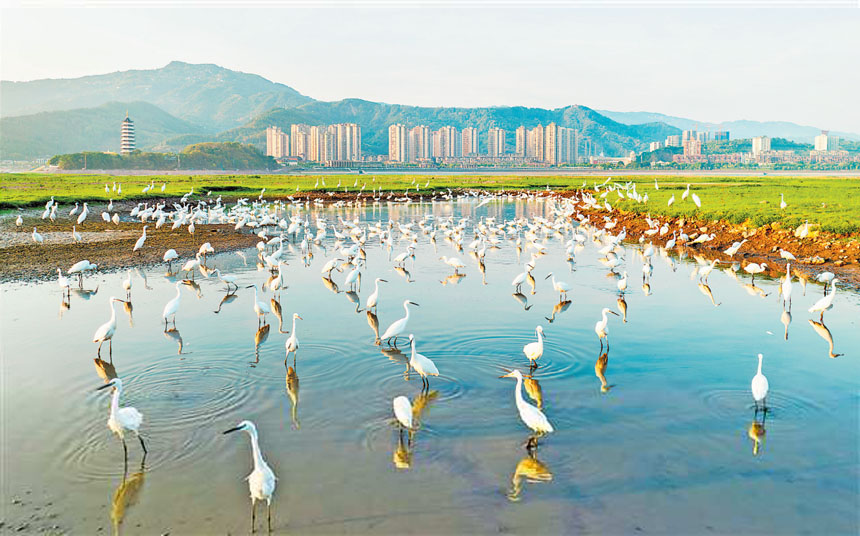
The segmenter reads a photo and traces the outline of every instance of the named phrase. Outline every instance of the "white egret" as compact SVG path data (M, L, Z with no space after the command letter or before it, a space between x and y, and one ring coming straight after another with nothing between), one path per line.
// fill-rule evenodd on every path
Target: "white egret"
M391 339L394 338L394 345L396 348L396 341L397 337L403 334L407 327L410 316L408 305L420 306L417 303L406 300L402 303L406 314L404 317L394 322L388 327L380 338L380 340L386 340L391 345Z
M439 372L433 361L416 351L416 345L414 335L410 334L409 337L411 348L411 356L409 364L422 378L422 384L424 389L429 389L429 381L426 376L430 375L438 376Z
M175 249L170 248L166 251L163 256L163 261L168 263L168 271L172 271L172 261L178 258L178 254Z
M764 402L768 392L769 387L767 378L762 373L762 367L763 355L758 353L758 368L756 373L751 382L751 390L756 406L756 411L758 411L760 402L763 408L765 408Z
M455 269L453 273L458 274L458 270L465 267L465 265L459 258L455 257L449 257L443 256L439 258L446 264Z
M686 189L682 194L681 198L683 199L681 200L686 200L690 193L690 184L687 184L687 188Z
M79 284L82 286L83 273L87 271L92 271L97 269L97 264L91 263L87 260L83 260L74 264L67 272L70 275L78 275L79 280Z
M70 292L70 281L68 277L63 274L61 269L57 267L58 277L58 281L57 279L58 286L62 289L64 293Z
M175 328L175 316L180 304L181 298L181 282L177 281L175 285L176 291L177 292L176 296L165 305L162 315L165 325L165 332L167 329L168 318L172 317L173 323Z
M121 408L119 406L119 401L122 391L122 383L121 379L117 377L112 379L106 384L96 389L97 391L113 387L113 392L111 402L111 407L109 417L107 423L108 428L122 440L126 462L128 453L124 437L126 431L134 432L139 440L144 453L144 459L147 453L146 447L139 430L143 420L143 416L136 408L128 406Z
M786 274L785 278L782 283L781 288L783 300L783 306L787 301L790 307L791 303L792 285L792 277L790 271L790 263L787 263L786 268Z
M354 290L357 281L360 281L360 274L361 263L359 262L347 275L344 281L344 285L350 286L350 289Z
M194 259L189 260L181 267L180 271L186 272L186 277L190 271L193 280L194 275L193 273L196 268L197 270L201 266L200 255L201 254L197 253Z
M572 288L568 283L561 281L557 281L553 273L551 272L544 278L547 279L552 278L552 284L555 291L559 292L559 297L560 301L565 301L567 298L567 292Z
M79 202L75 202L75 203L74 207L70 210L69 215L70 219L71 218L76 214L78 213L79 207Z
M212 272L217 275L220 281L221 281L227 285L227 291L229 292L231 286L235 287L238 291L238 285L236 284L237 276L230 274L222 274L220 269L216 269Z
M38 244L43 244L44 240L43 236L39 233L37 231L35 226L33 230L32 237L33 241Z
M398 396L393 399L392 405L394 413L397 420L403 427L411 431L413 427L413 412L412 405L406 396Z
M515 293L521 292L521 288L522 284L526 281L532 269L533 269L533 265L526 263L524 266L524 271L516 276L513 280L511 284L515 287Z
M366 310L376 309L378 302L379 291L378 282L388 282L385 280L380 278L376 278L374 284L374 292L367 298L366 303Z
M299 319L303 320L303 318L296 313L293 313L292 318L292 329L290 333L290 336L285 343L286 353L287 359L291 352L294 353L294 362L296 357L297 351L299 348L299 341L297 337L296 330L296 320Z
M267 523L268 531L271 532L271 501L276 485L276 478L274 473L264 460L259 445L257 428L252 421L244 420L237 426L222 433L226 434L237 431L245 431L250 435L254 468L247 478L252 506L252 532L255 532L256 502L265 500L267 504Z
M832 304L835 297L836 286L835 285L838 279L834 277L831 281L831 289L829 293L817 301L813 306L809 308L808 312L812 313L816 312L820 312L820 322L823 322L823 313L832 307Z
M675 196L676 195L672 194L668 201L667 206L671 206L675 201Z
M81 212L76 221L78 225L80 225L85 221L87 217L89 212L88 205L85 201L83 204L83 208Z
M787 203L784 200L784 195L782 192L780 195L780 209L783 210L787 207Z
M258 319L258 328L265 320L265 316L271 312L268 304L263 301L260 301L259 296L259 290L258 285L254 284L246 287L247 288L254 288L254 305L253 307Z
M627 271L623 271L623 277L618 280L617 283L617 287L620 293L622 293L627 289L628 283L628 275Z
M131 292L132 284L132 271L129 269L127 273L127 277L122 284L123 288L126 292L126 297L129 301Z
M544 335L542 326L538 325L535 330L537 341L526 344L523 348L523 352L530 362L531 367L536 367L537 365L536 361L542 356L544 349Z
M81 234L76 231L76 227L74 225L72 235L74 241L78 243L82 241L82 237Z
M787 260L796 260L796 256L791 253L783 249L779 249L780 257Z
M538 437L555 430L542 411L525 400L522 394L523 377L521 372L516 369L511 372L500 377L503 378L515 378L517 383L515 389L515 402L521 419L526 426L536 433ZM537 437L533 436L529 438L528 447L530 450L537 445Z
M111 309L111 315L110 319L96 330L93 336L93 343L99 343L97 353L100 358L100 349L104 341L109 341L110 354L112 358L112 339L115 333L117 325L116 312L114 305L115 302L127 303L125 301L115 297L109 297L109 305Z
M741 241L736 241L728 248L723 252L732 258L735 253L737 253L740 248L748 239L745 239Z
M699 208L701 207L701 202L699 196L695 193L691 193L691 198L695 205Z
M608 319L607 314L610 313L619 316L617 313L608 308L603 308L601 314L602 312L602 319L596 323L594 328L595 332L599 338L601 345L601 350L603 347L603 339L607 339L606 340L608 348L609 343L608 338Z
M756 263L751 263L744 267L744 270L748 273L752 275L752 280L754 284L754 278L756 274L762 273L766 270L767 264L762 262L760 265Z
M141 250L147 237L146 232L148 226L144 226L143 231L141 237L139 237L134 246L133 251L133 252Z

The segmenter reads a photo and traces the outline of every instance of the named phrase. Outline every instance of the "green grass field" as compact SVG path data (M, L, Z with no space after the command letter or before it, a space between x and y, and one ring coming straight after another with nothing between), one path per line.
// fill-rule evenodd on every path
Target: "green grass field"
M365 193L380 187L385 191L414 189L413 180L425 191L459 188L495 190L543 189L548 186L554 190L579 189L585 181L590 188L606 178L568 176L462 175L447 174L438 176L424 175L325 175L325 188L319 175L213 175L179 176L175 175L127 176L47 174L25 173L21 174L0 174L0 209L42 206L52 195L64 206L77 201L106 201L116 195L104 191L104 184L121 183L123 191L122 200L130 200L183 195L193 187L196 194L205 195L208 191L233 197L257 195L264 186L267 198L284 197L310 191L348 190L353 193L366 183ZM649 195L648 205L620 199L613 192L605 199L616 208L651 214L725 220L736 224L746 222L757 226L777 222L793 228L807 219L825 231L846 234L860 232L860 177L785 177L779 176L723 177L658 176L659 191L654 189L654 176L643 175L617 177L616 182L635 182L639 193ZM702 207L698 210L689 199L682 203L681 196L688 182L701 199ZM779 209L780 193L784 193L788 208L783 211ZM156 186L149 195L140 191L154 180ZM677 200L671 208L666 204L673 193ZM166 187L162 194L160 186L164 183Z

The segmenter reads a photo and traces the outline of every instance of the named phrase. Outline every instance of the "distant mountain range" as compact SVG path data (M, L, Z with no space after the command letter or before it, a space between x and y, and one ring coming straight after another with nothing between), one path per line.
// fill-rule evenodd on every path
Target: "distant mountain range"
M729 131L732 139L743 139L758 136L777 137L805 143L812 143L815 136L819 134L822 129L818 127L805 126L794 123L781 121L772 121L766 122L743 120L728 121L720 123L713 123L650 112L620 112L605 110L598 110L598 112L618 122L631 125L660 122L676 127L682 130L700 130L713 131L722 130ZM831 131L832 135L853 140L860 140L860 134Z
M522 124L528 127L552 122L577 129L591 141L595 150L613 156L646 149L648 143L697 125L704 130L706 123L658 114L634 112L599 112L578 104L556 109L513 107L455 108L420 107L349 99L332 102L317 101L285 85L251 74L238 72L210 64L191 64L175 61L160 69L126 71L69 79L51 79L22 82L0 81L0 158L23 160L85 150L118 151L120 123L127 109L135 123L139 148L177 151L192 143L211 141L237 141L265 148L265 128L274 124L286 130L294 123L325 124L354 121L362 127L362 142L364 154L387 154L387 126L397 122L409 125L425 124L436 129L444 125L478 127L481 150L485 149L487 129L494 125L508 130L508 150L513 151L515 129ZM762 134L808 142L819 130L788 123L725 122L733 138Z

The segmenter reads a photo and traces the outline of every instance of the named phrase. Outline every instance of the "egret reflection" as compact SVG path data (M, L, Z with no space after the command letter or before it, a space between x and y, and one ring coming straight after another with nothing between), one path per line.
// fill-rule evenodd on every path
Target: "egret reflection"
M553 310L550 317L545 317L548 322L550 323L554 322L556 315L562 313L568 309L572 303L571 299L559 302L554 305Z
M536 452L532 451L518 461L511 479L512 486L507 495L508 499L515 502L522 500L523 482L534 483L542 483L551 482L553 478L553 474L547 466L536 457Z
M252 364L259 364L259 351L260 347L268 338L271 326L268 324L263 324L255 333L255 337L254 341L255 345L255 361L252 362Z
M377 346L381 345L379 334L379 320L377 315L371 310L367 310L366 314L367 316L367 321L368 325L371 329L374 335L375 343Z
M220 300L218 308L213 311L217 314L220 313L223 306L230 303L236 299L239 296L234 292L227 292Z
M292 423L296 430L300 430L300 426L297 415L297 409L299 398L299 378L294 367L291 366L287 366L285 382L287 394L291 402L291 417Z
M181 355L183 352L183 340L181 335L178 329L174 326L167 328L163 331L165 338L172 341L177 344L178 348L177 355Z
M784 325L784 339L787 340L788 338L788 328L792 321L792 316L790 312L790 309L788 310L783 309L780 318L781 323Z
M715 302L715 300L709 285L703 282L698 283L698 287L701 293L710 299L711 302L714 307L717 307L722 304Z
M523 310L527 311L533 306L528 303L528 299L525 295L520 292L515 292L517 293L512 294L513 298L523 306Z
M605 375L608 364L608 350L600 354L594 366L595 373L601 384L601 393L607 393L614 385L610 385L607 380Z
M824 323L809 319L808 321L818 335L826 341L829 345L828 354L830 358L836 358L845 354L840 354L834 353L834 341L831 333Z
M111 361L104 361L99 358L94 358L94 363L98 376L106 383L117 377L116 369L115 368Z
M115 536L120 534L120 527L124 520L128 510L138 502L145 480L145 466L143 460L137 472L128 475L127 467L124 471L122 481L114 492L112 499L111 513L110 516Z
M628 306L626 301L622 295L617 300L617 304L619 309L622 313L622 319L624 323L627 323L627 308Z
M759 420L759 412L756 411L754 418L747 430L747 435L753 442L753 446L752 450L753 456L758 456L761 452L764 446L766 433L765 424L767 412L761 412L761 420Z

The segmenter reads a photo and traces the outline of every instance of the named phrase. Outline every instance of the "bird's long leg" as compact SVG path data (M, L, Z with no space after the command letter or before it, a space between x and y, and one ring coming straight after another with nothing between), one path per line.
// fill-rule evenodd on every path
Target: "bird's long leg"
M126 443L123 437L122 439L122 443L124 451L124 473L127 473L128 467L128 452Z
M271 506L270 501L267 506L267 524L268 532L271 533Z
M255 533L255 518L256 512L255 503L256 501L252 498L251 502L252 504L252 522L251 533Z
M112 337L109 341L109 358L111 361L112 363Z
M823 323L823 309L820 314L820 323Z
M144 458L148 452L148 451L144 442L141 435L139 434L138 433L138 438L139 440L144 453Z
M100 341L99 344L97 351L97 355L100 359L100 349L102 345L103 341Z

